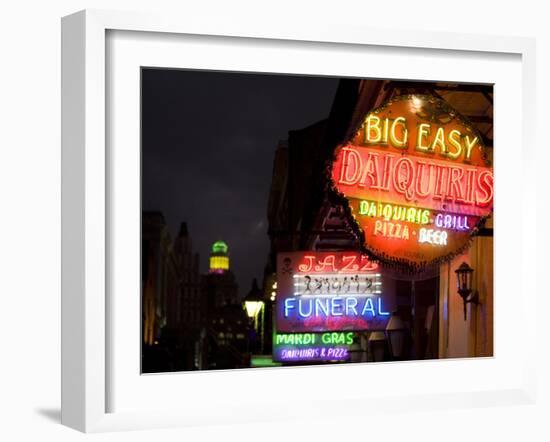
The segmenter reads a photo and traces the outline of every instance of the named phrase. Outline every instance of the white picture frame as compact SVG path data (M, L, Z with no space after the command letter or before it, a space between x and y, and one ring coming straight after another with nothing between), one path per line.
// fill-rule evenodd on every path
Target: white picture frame
M535 176L528 173L534 160L535 44L533 39L414 31L391 32L367 27L356 28L334 24L298 26L293 24L261 22L221 23L139 13L86 10L63 18L62 25L62 359L62 423L85 432L207 424L214 415L218 422L241 422L291 418L297 416L293 409L269 406L270 398L262 399L262 405L240 403L239 414L225 414L214 406L197 407L194 413L184 406L179 409L140 408L135 410L110 411L109 394L114 387L110 373L113 356L108 338L113 319L107 292L109 285L109 244L112 232L108 227L112 201L108 184L109 166L107 121L110 117L107 105L108 83L107 68L109 52L106 39L109 32L139 32L176 36L216 36L229 42L244 39L254 42L269 41L273 44L297 45L306 42L311 45L336 45L342 49L359 47L400 48L403 52L420 49L443 54L452 52L477 54L481 59L485 53L520 56L521 70L521 142L520 158L522 162L523 184L517 193L526 209L521 214L522 223L535 218L536 195L534 189ZM499 388L464 387L461 393L430 391L426 394L401 394L397 391L375 392L371 397L360 389L355 397L339 396L339 412L365 413L374 408L373 402L360 400L376 397L376 409L390 413L415 408L427 409L466 407L474 401L482 405L497 405L501 403L532 403L535 396L535 320L523 322L522 335L524 361L514 368L514 378ZM516 300L518 311L525 313L536 303L535 279L527 277L527 257L536 255L535 241L520 241L524 232L519 234L516 259L521 263L521 294ZM232 376L236 381L253 376L261 382L268 378L282 377L280 369L251 372L245 369L237 373L200 373L219 390L221 376ZM313 396L310 411L300 411L302 416L329 416L326 400ZM305 369L292 369L296 378L303 379L309 369L322 374L335 367L314 367ZM410 367L416 373L436 368L421 361ZM366 367L362 364L346 367L350 375L359 376ZM170 374L149 382L162 382L164 389L172 383ZM380 370L381 365L373 364L372 370Z

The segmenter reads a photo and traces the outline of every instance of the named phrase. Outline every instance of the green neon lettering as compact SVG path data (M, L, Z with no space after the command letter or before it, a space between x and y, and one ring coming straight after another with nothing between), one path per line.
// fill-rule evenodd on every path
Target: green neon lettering
M368 213L368 207L369 205L368 201L362 200L360 202L359 209L359 213L360 215L364 215Z

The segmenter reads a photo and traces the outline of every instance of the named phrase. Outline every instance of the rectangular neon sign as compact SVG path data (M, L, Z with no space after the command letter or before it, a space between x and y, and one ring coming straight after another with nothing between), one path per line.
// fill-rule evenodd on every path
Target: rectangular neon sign
M291 252L278 254L277 281L277 330L284 332L311 332L384 329L391 312L393 297L388 297L384 291L383 277L377 264L357 252Z
M324 333L303 333L281 334L274 334L273 341L273 360L280 362L329 361L348 361L350 358L350 347L354 342L355 334L352 332L328 332Z
M376 273L364 275L357 274L341 274L327 273L325 274L297 274L293 276L294 280L294 295L299 296L316 295L320 296L325 295L331 296L336 295L341 295L341 296L354 294L358 295L381 294L381 283L380 274Z

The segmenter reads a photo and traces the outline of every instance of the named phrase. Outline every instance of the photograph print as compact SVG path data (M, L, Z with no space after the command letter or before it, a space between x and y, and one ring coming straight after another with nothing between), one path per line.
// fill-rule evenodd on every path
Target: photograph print
M148 373L359 363L493 357L493 209L494 187L493 160L493 85L483 84L251 73L149 68L141 69L141 295L141 372Z

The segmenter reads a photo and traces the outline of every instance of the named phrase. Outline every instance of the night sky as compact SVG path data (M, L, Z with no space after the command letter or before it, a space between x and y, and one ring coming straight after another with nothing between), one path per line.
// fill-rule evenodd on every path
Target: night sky
M279 140L287 139L289 130L300 129L327 117L337 88L338 79L318 77L151 69L144 69L142 77L142 174L143 210L159 210L165 216L172 238L177 235L180 223L186 220L194 251L200 253L200 272L207 272L210 246L215 240L222 239L228 243L231 267L237 278L240 297L249 291L252 278L256 277L261 282L269 248L267 216L267 207L274 153Z

